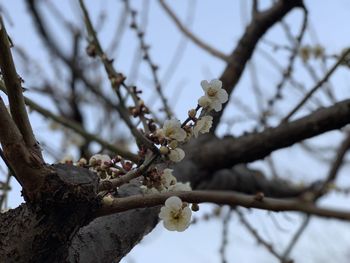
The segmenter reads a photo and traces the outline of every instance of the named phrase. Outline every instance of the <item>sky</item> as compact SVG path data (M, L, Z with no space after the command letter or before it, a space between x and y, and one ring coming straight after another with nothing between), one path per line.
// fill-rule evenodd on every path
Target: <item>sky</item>
M148 19L145 24L146 40L150 47L150 53L153 59L159 66L159 71L165 92L179 119L183 120L187 115L187 111L195 106L202 93L200 81L204 79L210 80L219 77L224 68L225 64L199 48L190 41L184 41L183 37L155 0L143 1L133 0L130 4L136 9L149 5ZM161 224L135 248L122 262L144 262L145 257L154 263L163 262L220 262L219 250L221 241L222 220L214 219L209 222L200 222L193 225L183 233L176 233L165 231ZM229 54L237 42L250 18L250 1L242 0L231 1L227 0L167 1L181 20L190 23L190 30L206 42L225 53ZM313 218L303 237L297 245L292 255L296 262L347 262L350 241L349 224L337 221ZM310 26L303 43L311 45L319 44L325 47L327 54L337 54L350 44L350 33L346 30L349 23L350 2L346 0L334 0L314 1L304 1L310 13ZM1 1L13 21L12 25L5 19L8 31L14 43L29 52L39 66L45 69L51 78L55 78L55 73L49 70L51 56L44 50L42 41L37 35L31 18L26 11L25 0ZM303 217L296 213L273 214L262 211L249 211L243 210L254 227L281 252L285 246L291 233L295 232ZM324 177L327 173L327 166L306 156L299 146L272 154L281 177L303 183ZM249 235L233 213L229 225L227 254L228 262L277 262L265 249L257 245L256 240ZM103 30L99 31L99 37L106 48L113 38L118 19L122 15L120 1L90 1L85 1L95 23L99 11L104 10L108 16ZM243 76L224 115L226 121L243 116L235 102L238 97L253 113L258 111L252 89L251 75L248 70ZM274 93L274 86L280 79L279 72L268 63L260 53L256 52L252 59L260 85L264 88L264 98L271 98ZM115 58L114 66L128 76L133 75L130 71L135 50L139 47L133 31L126 30L117 53L109 54ZM35 132L39 139L58 146L63 136L49 130L41 117L34 112L30 116ZM340 68L331 79L332 86L338 99L349 97L349 73ZM153 101L150 73L146 65L142 65L136 84L144 89L145 102L156 108L160 106L159 101ZM64 16L80 26L82 20L77 1L62 0L53 2L59 10L64 10ZM48 10L44 10L51 30L57 42L64 47L69 47L66 33L55 23ZM237 123L233 126L221 125L217 135L231 134L239 135L253 127L253 122ZM281 114L288 112L300 99L301 95L289 88L284 95L289 99L277 106ZM267 33L266 39L282 45L288 44L281 26L277 25ZM338 144L342 138L338 132L333 132L310 141L321 145ZM301 22L301 12L296 10L285 18L293 33L297 35ZM322 204L350 209L350 205L341 195L333 194ZM18 65L19 72L28 87L40 83L40 75L27 74L24 68ZM287 54L283 51L273 52L267 43L260 43L258 48L266 50L285 66ZM299 70L301 64L298 60L296 77L308 88L312 88L314 82L305 71ZM9 206L14 208L21 202L19 185L13 182L13 190L10 195ZM34 93L28 92L28 96L50 109L55 110L49 100ZM169 66L179 45L184 52L177 67ZM341 171L339 184L349 187L350 181L346 176L350 170L348 165ZM252 163L253 167L259 168L268 175L270 171L262 161ZM212 211L212 206L203 204L196 218ZM332 104L319 94L319 98L327 105ZM261 6L266 7L271 1L261 1ZM76 154L69 146L66 153ZM296 117L304 115L307 111L301 111ZM93 128L93 113L89 118ZM20 59L15 56L15 60L20 64ZM323 71L318 71L319 77ZM331 66L333 62L326 65Z

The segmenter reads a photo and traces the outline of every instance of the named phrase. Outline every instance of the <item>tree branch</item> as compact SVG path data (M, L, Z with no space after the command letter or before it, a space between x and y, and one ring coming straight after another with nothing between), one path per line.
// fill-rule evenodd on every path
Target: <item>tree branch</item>
M229 191L190 191L186 192L170 192L157 194L143 195L137 195L120 198L115 198L111 203L103 203L101 208L96 212L95 217L103 216L126 211L132 209L158 206L163 205L168 198L172 196L178 196L182 201L190 203L205 203L209 202L221 205L240 206L248 208L254 208L276 212L289 211L301 212L312 215L328 218L333 218L350 221L350 212L317 207L312 203L305 202L304 200L290 199L277 199L254 195L256 196L242 194Z
M266 157L272 152L276 150L288 147L303 140L319 135L328 131L339 129L350 123L350 100L345 100L327 108L320 109L307 116L291 122L282 124L274 128L270 128L260 133L254 133L236 138L228 137L222 139L210 140L206 143L204 142L198 150L192 157L195 163L208 172L216 170L220 168L227 168L239 163L250 162Z
M283 118L282 122L286 122L298 111L313 94L315 92L321 87L322 87L324 83L326 83L331 76L335 71L343 62L346 57L350 54L350 49L347 49L338 60L324 76L304 97L290 112L285 118Z
M237 46L230 55L230 61L226 67L220 78L223 84L223 87L228 93L230 95L238 83L247 63L251 57L259 40L273 25L279 21L295 7L303 7L303 0L280 0L268 10L257 13L253 18L251 22L247 27ZM212 114L214 115L212 131L214 133L219 123L224 110ZM229 102L228 100L223 106L223 110Z
M164 0L159 0L159 2L161 6L172 20L180 31L196 44L198 46L212 55L223 60L227 62L229 61L229 57L220 51L214 48L203 41L196 36L186 28L175 14L165 2Z
M42 181L42 177L47 171L43 165L42 160L37 158L37 157L34 153L29 151L18 128L12 119L1 97L0 98L0 121L1 125L0 132L0 142L2 146L5 158L14 171L14 176L24 189L24 193L30 198L31 193L35 193L35 191Z
M41 151L39 146L35 138L29 119L25 106L21 84L21 80L16 71L10 49L9 40L5 27L1 17L0 18L0 66L6 88L7 89L10 106L11 116L23 137L25 143L28 148L37 154L38 157L42 159Z
M124 104L124 101L119 91L119 87L122 86L128 89L124 82L124 76L120 73L117 72L113 66L113 60L109 59L103 50L94 28L83 0L79 0L80 6L83 12L86 29L88 33L89 39L89 43L93 45L97 55L102 63L109 79L111 86L119 98L120 104L117 109L121 117L124 121L130 130L135 139L157 154L158 148L154 146L154 144L135 127L131 121L127 110Z

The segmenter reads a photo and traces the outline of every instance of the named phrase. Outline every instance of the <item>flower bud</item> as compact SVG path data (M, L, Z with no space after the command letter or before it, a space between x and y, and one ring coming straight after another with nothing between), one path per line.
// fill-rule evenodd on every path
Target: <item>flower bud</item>
M165 155L169 153L169 149L165 146L161 146L159 150L162 155Z
M197 113L195 109L192 109L188 111L188 116L192 119L194 119L196 117L196 113Z

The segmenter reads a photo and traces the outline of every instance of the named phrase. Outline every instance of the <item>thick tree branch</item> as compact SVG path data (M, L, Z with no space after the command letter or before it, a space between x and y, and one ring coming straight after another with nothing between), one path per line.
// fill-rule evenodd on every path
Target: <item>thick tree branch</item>
M294 8L303 6L303 0L280 0L269 9L258 13L253 17L251 22L247 27L237 46L230 55L230 60L220 78L223 84L223 87L228 93L230 95L238 83L247 63L251 57L259 40L273 25L279 21ZM213 125L212 132L214 132L219 123L224 110L223 110L213 114ZM229 101L222 106L225 110L225 107L229 102Z
M24 141L28 148L36 153L39 158L42 158L41 151L39 146L35 138L29 119L24 102L23 93L21 85L21 80L16 71L10 49L9 39L3 22L0 16L0 66L6 88L7 89L10 106L11 115L19 130L23 137Z
M144 236L151 232L158 222L158 218L159 208L146 208L142 209L136 209L103 217L97 218L88 225L80 229L77 235L74 236L69 251L69 259L73 262L95 263L118 262L135 246L139 243ZM141 193L139 184L135 183L121 186L118 190L118 196L129 196Z
M235 138L229 137L221 139L211 140L200 147L197 153L192 155L194 162L206 171L213 171L219 168L227 168L239 163L251 162L268 156L273 151L287 147L306 139L319 135L328 131L339 129L350 123L350 100L345 100L327 108L320 109L309 115L300 119L288 123L284 123L274 128L270 128L260 133L251 134Z
M12 119L1 97L0 98L0 121L1 125L0 132L0 142L2 146L5 158L14 171L14 176L22 186L24 188L24 192L29 198L32 192L34 193L36 188L39 186L42 181L43 176L47 171L43 165L42 160L37 157L34 153L29 151L18 128Z

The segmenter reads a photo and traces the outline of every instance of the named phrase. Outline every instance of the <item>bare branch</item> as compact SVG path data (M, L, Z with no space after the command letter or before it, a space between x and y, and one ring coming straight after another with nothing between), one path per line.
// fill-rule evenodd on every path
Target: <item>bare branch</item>
M309 215L305 217L305 218L301 224L297 231L292 238L289 244L285 250L283 254L283 260L280 261L284 262L288 261L288 258L292 250L295 246L297 242L304 232L309 224L311 218Z
M151 71L155 86L156 92L161 100L163 108L165 112L168 119L170 119L173 115L173 114L168 104L168 100L164 94L158 75L158 67L154 62L150 55L149 48L145 41L145 37L144 33L138 24L136 20L136 11L130 8L129 1L124 1L125 6L128 13L130 13L131 19L132 19L131 23L131 27L135 32L139 41L141 51L143 52L143 58L147 63Z
M261 38L273 25L279 21L294 8L303 6L302 0L279 0L268 10L260 12L253 17L253 19L247 27L237 46L232 52L230 56L230 60L220 78L223 84L223 87L228 93L230 95L238 83L247 63L251 57L255 49L258 42ZM214 133L219 123L224 110L221 111L213 114L213 126L212 131ZM223 110L229 102L223 105Z
M157 194L143 195L138 195L120 198L116 198L111 202L107 203L103 203L102 207L96 212L95 217L103 216L138 208L153 207L164 204L167 199L172 196L178 196L182 201L190 203L205 203L209 202L221 205L240 206L248 208L254 208L277 212L290 211L301 212L312 215L328 218L333 218L350 221L350 212L346 211L336 210L318 207L311 203L305 202L304 200L284 199L276 199L258 196L247 195L233 192L221 191L190 191L186 192L170 192Z
M282 122L286 122L298 111L313 94L315 92L326 82L327 82L330 77L335 71L342 63L345 58L350 54L350 49L347 49L338 60L324 76L305 96L304 97L290 112L282 121Z
M282 124L274 128L270 128L260 133L254 133L236 138L228 137L222 139L213 140L202 144L197 153L192 156L193 160L204 169L211 171L226 167L231 167L235 164L254 161L265 157L275 150L281 149L292 145L303 140L313 137L332 130L339 129L350 123L350 100L345 100L327 108L320 109L307 116L291 122Z
M244 216L244 215L238 208L235 210L239 217L240 221L253 236L257 241L258 243L262 245L273 255L279 260L282 262L284 262L281 255L278 254L280 253L277 253L274 247L270 243L260 236L256 229L248 222Z
M121 117L124 121L128 127L135 138L141 142L148 148L155 152L159 151L158 150L151 141L147 138L134 126L130 120L128 113L123 103L123 99L119 91L119 87L122 86L128 89L124 82L124 76L116 71L112 64L113 60L108 59L107 55L104 52L97 36L94 28L90 19L89 14L84 4L84 0L79 0L80 6L82 10L84 17L86 27L90 40L90 44L94 45L94 48L104 67L113 89L117 95L119 100L121 104L117 109Z
M15 177L24 189L24 193L30 198L32 193L34 194L42 179L42 177L47 171L43 165L42 159L38 159L38 156L33 152L28 151L28 149L18 128L12 119L1 97L0 98L0 121L1 125L0 132L0 141L4 151L4 155L9 164L9 166L13 168Z
M315 197L315 201L321 197L326 193L327 193L330 185L335 181L341 167L342 167L346 153L349 151L350 147L350 133L348 133L343 141L340 146L336 156L331 166L327 177L324 181L319 189L316 193Z
M5 27L1 17L0 18L0 64L1 70L6 88L8 92L8 96L9 100L11 113L12 117L18 128L23 137L24 141L28 148L36 153L38 157L42 158L41 151L39 146L35 138L29 119L25 106L21 84L21 80L16 71L10 49L9 40Z
M220 51L210 46L206 43L201 40L186 28L175 14L165 2L164 0L159 0L159 2L161 6L166 12L173 21L180 31L190 39L201 48L203 49L212 55L223 60L227 62L229 61L229 57Z

